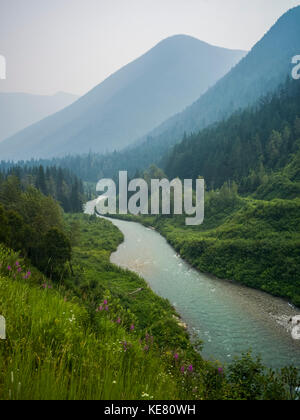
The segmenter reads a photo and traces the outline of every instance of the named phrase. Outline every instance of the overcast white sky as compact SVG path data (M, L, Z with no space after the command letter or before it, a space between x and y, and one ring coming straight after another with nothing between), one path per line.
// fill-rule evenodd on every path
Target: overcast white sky
M166 37L177 34L187 34L212 44L229 48L249 50L285 11L300 4L299 0L0 0L0 55L5 55L7 62L7 81L0 80L0 91L17 91L41 94L53 94L59 91L81 94L85 93L121 67L142 54Z

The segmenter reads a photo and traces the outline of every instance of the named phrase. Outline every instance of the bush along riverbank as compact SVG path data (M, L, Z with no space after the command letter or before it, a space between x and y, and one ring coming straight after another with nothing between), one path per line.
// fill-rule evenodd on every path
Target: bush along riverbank
M108 221L81 215L66 217L65 224L73 246L69 274L59 280L58 276L51 280L16 253L1 245L0 252L0 312L7 320L7 340L0 341L0 399L178 399L297 399L294 389L300 384L297 370L290 368L275 372L265 369L258 360L253 360L250 354L244 355L228 366L204 361L192 345L187 334L174 318L175 312L169 303L155 295L136 274L120 269L109 262L110 255L123 239L122 234Z

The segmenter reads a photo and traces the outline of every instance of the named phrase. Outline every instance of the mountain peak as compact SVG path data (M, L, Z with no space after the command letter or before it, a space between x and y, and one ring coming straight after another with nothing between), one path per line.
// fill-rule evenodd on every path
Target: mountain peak
M193 45L198 47L198 48L202 47L209 48L223 49L225 51L239 51L245 53L246 53L246 51L230 49L210 44L209 43L192 36L184 34L175 34L164 39L157 44L156 47L163 46L168 46L172 45L179 48L181 47L183 48L187 46L191 46Z
M99 152L118 150L126 147L158 125L193 102L237 63L245 53L213 47L188 35L175 35L164 40L142 56L125 66L70 106L4 141L0 147L1 157L7 159L11 158L20 159L35 157L46 157L61 156L72 153L82 153L90 151Z
M194 103L182 112L174 116L150 132L141 141L151 136L153 143L163 143L167 140L172 143L180 141L184 133L197 132L211 124L222 120L238 110L255 104L259 98L276 90L280 84L284 82L291 73L292 67L291 60L294 55L298 55L300 50L300 6L291 9L281 16L278 20L264 36L237 65Z

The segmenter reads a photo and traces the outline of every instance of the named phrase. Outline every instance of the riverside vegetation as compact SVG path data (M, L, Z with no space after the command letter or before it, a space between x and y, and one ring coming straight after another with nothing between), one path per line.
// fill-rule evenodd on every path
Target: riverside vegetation
M6 203L2 204L0 215L1 226L0 271L0 312L7 320L7 340L0 341L0 399L193 399L296 399L300 380L298 371L292 367L276 372L264 368L259 359L252 359L251 354L245 354L228 366L203 360L200 353L201 343L192 344L185 330L179 325L177 315L169 302L155 295L143 280L134 273L119 268L110 263L110 255L124 239L120 231L109 222L93 216L65 214L55 200L30 187L20 195L27 205L19 206L13 201L14 211L8 209ZM31 253L24 230L20 228L20 242L16 241L11 229L10 220L13 215L27 221L33 231L43 222L45 244L41 256ZM41 218L39 212L47 204L48 220ZM30 204L31 211L26 213Z
M218 191L206 192L205 212L206 216L203 225L196 227L186 227L184 218L180 216L120 216L116 217L139 222L147 226L153 227L161 233L181 256L193 266L202 272L211 273L220 278L233 280L250 287L262 290L276 296L285 298L295 305L300 307L300 199L286 200L277 199L270 201L257 200L250 197L244 198L238 195L236 186L226 184Z

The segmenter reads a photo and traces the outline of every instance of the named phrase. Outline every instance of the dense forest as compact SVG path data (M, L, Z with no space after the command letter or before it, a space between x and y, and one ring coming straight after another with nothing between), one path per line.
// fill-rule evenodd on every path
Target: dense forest
M55 166L45 166L40 165L36 166L24 165L13 165L3 162L0 165L0 188L7 190L7 181L12 177L19 178L17 183L15 179L15 184L18 184L18 188L24 191L29 187L34 187L46 196L50 196L59 202L65 212L81 212L83 208L83 204L85 199L84 189L82 181L69 170L60 168ZM3 199L5 199L6 190L2 192Z
M23 192L20 185L20 180L16 177L9 177L7 181L3 181L0 186L0 241L12 250L19 251L44 273L52 278L56 278L63 277L66 267L66 263L71 259L71 244L64 226L63 215L63 211L57 202L51 197L47 197L35 188L29 187Z
M5 171L0 172L0 241L13 250L19 251L43 272L53 278L63 277L66 270L66 262L70 261L71 255L71 244L64 225L63 210L67 212L82 212L84 196L82 182L68 171L53 167L49 167L45 169L41 166L32 168L15 166Z
M133 148L129 148L123 151L105 154L92 153L80 155L71 155L60 158L54 158L50 160L42 159L37 160L33 159L29 161L19 161L17 166L24 167L55 166L67 169L86 182L94 183L98 182L100 178L111 178L117 181L119 170L127 170L130 176L134 176L138 169L141 171L154 162L157 162L161 159L162 153L168 151L168 147L158 147L156 151L151 143L150 137L147 143ZM1 161L0 166L6 170L16 165L11 161Z
M262 98L256 106L237 113L228 119L190 136L185 135L182 142L171 148L170 143L158 144L149 138L144 143L133 146L123 151L104 155L92 153L80 156L70 156L49 160L34 160L27 162L17 162L20 167L58 166L69 170L86 182L96 183L101 178L111 178L117 181L119 170L127 170L130 177L138 176L149 166L153 163L163 168L169 178L196 178L200 175L204 177L208 188L212 189L221 187L225 181L234 181L238 183L240 193L245 194L252 193L263 185L258 192L257 198L275 198L277 190L278 197L289 198L298 196L300 191L299 182L299 155L298 148L300 128L300 88L298 82L289 80L276 93ZM12 162L1 162L0 168L7 170L16 164Z
M289 81L275 95L263 98L257 107L236 114L227 120L184 139L181 144L176 145L166 160L165 171L170 178L178 177L196 179L199 175L203 176L209 189L219 188L227 181L235 181L239 186L239 191L243 194L253 193L260 186L272 182L273 197L277 193L283 198L299 196L300 192L299 152L300 140L300 85L295 81ZM259 198L265 198L263 193L265 186L258 191Z

